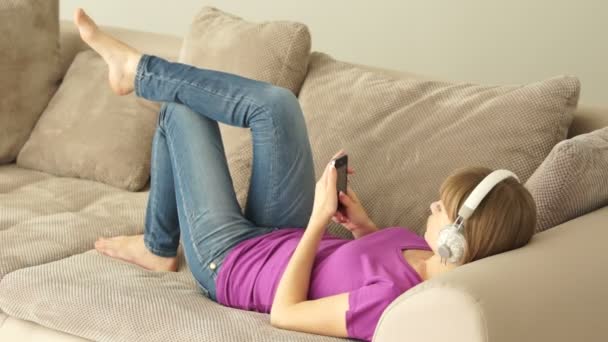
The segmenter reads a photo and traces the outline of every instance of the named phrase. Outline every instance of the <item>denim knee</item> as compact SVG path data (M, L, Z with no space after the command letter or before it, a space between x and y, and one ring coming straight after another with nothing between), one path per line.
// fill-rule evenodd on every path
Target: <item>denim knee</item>
M280 113L290 111L295 107L299 107L299 103L297 98L292 91L286 88L273 85L271 85L265 89L263 94L264 98L262 100L263 106L271 111Z
M288 130L291 131L299 127L304 124L303 114L298 100L292 91L287 88L271 85L265 89L261 95L262 98L259 103L265 110L263 112L270 116L274 127L289 127Z
M173 102L165 102L162 106L159 115L158 123L159 121L159 126L165 133L168 126L169 120L173 120L175 116L175 112L179 110L186 111L192 111L188 107L182 104ZM183 115L178 114L178 118Z

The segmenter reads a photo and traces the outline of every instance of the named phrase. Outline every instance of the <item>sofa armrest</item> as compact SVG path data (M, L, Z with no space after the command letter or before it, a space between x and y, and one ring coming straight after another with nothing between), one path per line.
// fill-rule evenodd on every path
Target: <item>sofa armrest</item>
M381 317L374 335L374 341L489 341L493 342L532 341L608 341L608 206L602 208L543 232L534 235L529 244L521 248L476 261L422 283L404 293L388 306Z

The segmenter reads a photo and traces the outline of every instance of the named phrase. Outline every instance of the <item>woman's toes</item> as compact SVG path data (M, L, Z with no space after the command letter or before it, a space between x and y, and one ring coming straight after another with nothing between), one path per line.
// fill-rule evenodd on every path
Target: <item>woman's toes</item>
M104 253L105 249L105 245L104 245L103 241L96 241L94 245L96 250L99 252Z
M117 253L116 250L110 247L107 247L103 249L103 253L108 256L112 257L116 257Z
M74 14L74 21L78 27L80 33L83 40L87 41L91 39L97 28L97 26L93 20L79 7Z

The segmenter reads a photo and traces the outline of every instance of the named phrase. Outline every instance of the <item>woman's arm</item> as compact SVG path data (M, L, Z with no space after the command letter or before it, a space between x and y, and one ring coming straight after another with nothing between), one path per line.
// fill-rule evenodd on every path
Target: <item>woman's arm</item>
M346 319L345 315L349 307L349 292L312 300L307 300L312 269L319 243L323 236L330 219L337 209L336 183L337 171L328 164L322 176L316 184L314 204L311 218L302 237L290 259L277 288L271 309L270 320L273 326L285 329L333 336L344 337L348 336ZM341 150L334 158L342 152Z
M319 243L325 231L328 219L312 216L310 221L287 266L282 276L275 294L271 310L271 317L276 313L290 306L307 300L308 293L312 268Z
M329 162L325 168L323 174L316 183L314 203L311 217L303 235L294 252L281 278L277 288L271 309L271 320L274 313L279 312L286 308L307 300L307 296L309 288L310 276L316 253L319 243L326 230L326 227L333 214L336 212L338 203L336 185L337 171ZM332 159L337 157L345 151L340 150Z

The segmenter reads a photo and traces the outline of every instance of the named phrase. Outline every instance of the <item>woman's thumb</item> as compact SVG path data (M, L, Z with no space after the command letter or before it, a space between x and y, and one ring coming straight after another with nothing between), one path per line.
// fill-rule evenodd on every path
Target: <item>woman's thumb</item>
M349 206L352 202L349 196L343 192L341 191L340 190L339 197L340 202L346 206Z

